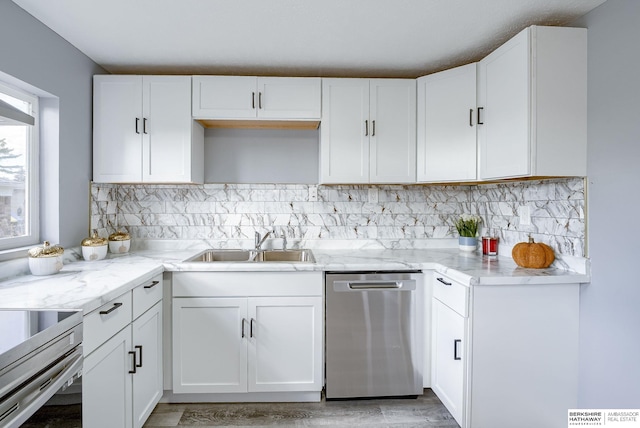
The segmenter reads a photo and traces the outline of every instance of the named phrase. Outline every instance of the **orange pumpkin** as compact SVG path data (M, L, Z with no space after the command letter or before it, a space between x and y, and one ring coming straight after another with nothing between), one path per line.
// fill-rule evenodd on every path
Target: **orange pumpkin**
M535 243L533 238L529 235L529 241L516 244L513 248L512 253L512 257L518 266L526 268L546 268L550 266L555 259L555 257L553 249L544 243Z

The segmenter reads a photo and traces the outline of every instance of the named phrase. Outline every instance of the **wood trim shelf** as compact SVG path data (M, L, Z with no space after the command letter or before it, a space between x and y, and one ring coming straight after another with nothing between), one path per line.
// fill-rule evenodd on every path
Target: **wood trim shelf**
M319 120L245 120L220 119L216 120L212 119L195 119L206 128L219 128L242 129L287 129L310 130L314 130L318 129L320 122Z

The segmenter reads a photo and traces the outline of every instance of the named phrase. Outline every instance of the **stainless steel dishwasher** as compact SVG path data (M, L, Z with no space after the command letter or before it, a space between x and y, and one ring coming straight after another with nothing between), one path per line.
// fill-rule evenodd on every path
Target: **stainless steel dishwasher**
M417 308L418 303L422 301L423 277L419 271L401 272L371 272L327 273L325 277L326 297L326 399L369 397L416 396L423 394L422 373L422 330Z

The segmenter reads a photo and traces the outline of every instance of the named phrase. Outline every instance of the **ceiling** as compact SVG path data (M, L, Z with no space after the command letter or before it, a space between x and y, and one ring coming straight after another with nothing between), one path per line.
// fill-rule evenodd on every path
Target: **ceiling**
M111 73L140 74L239 74L319 76L414 77L479 60L528 25L565 25L602 4L604 0L57 0L12 0Z

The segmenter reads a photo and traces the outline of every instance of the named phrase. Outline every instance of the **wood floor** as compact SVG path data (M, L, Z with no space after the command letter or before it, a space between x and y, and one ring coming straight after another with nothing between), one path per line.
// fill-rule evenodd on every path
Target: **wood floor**
M172 426L205 428L210 427L346 427L459 427L454 419L431 390L427 389L424 395L414 399L384 399L337 401L313 403L288 403L180 404L159 404L147 421L144 428L152 428Z
M213 427L352 427L358 428L407 427L459 427L454 419L430 389L426 389L423 396L413 399L385 399L334 401L314 403L257 403L211 404L207 403L187 404L159 404L144 425L145 428L174 427L196 427L200 428ZM45 406L21 428L82 428L81 404L68 406Z

